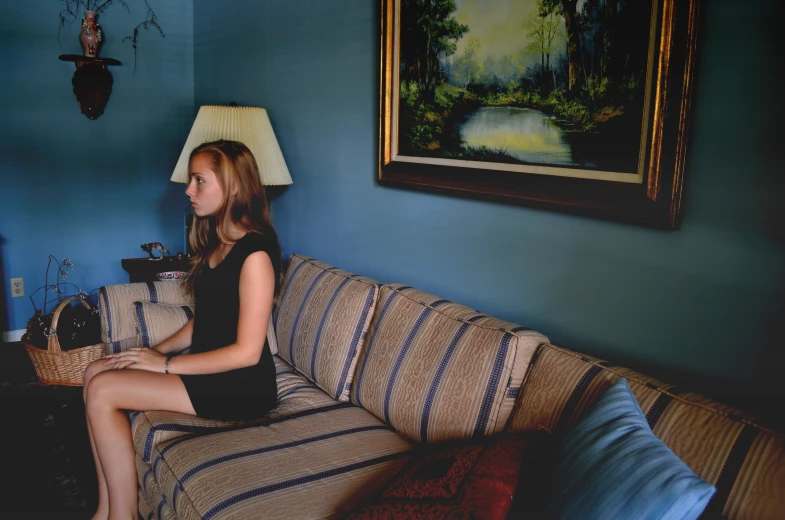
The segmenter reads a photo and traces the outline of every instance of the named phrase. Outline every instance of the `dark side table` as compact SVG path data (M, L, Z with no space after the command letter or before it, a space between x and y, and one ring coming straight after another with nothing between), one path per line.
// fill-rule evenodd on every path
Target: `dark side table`
M86 424L81 386L40 385L37 380L33 366L21 342L0 344L0 416L3 422L2 444L13 448L0 451L0 518L87 518L97 505L97 484Z
M158 280L157 275L158 273L170 271L188 271L190 266L189 261L185 256L170 256L159 259L139 258L121 259L122 268L129 273L130 282L150 282Z

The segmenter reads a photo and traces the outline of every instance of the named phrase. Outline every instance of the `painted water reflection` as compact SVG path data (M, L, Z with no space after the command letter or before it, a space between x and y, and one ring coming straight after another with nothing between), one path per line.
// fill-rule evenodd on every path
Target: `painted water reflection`
M503 150L522 161L529 163L557 165L577 165L573 158L573 154L565 133L547 114L536 109L507 107L482 107L472 114L460 128L461 136L465 144L471 147L485 147L496 150ZM581 166L592 166L589 164L581 164Z

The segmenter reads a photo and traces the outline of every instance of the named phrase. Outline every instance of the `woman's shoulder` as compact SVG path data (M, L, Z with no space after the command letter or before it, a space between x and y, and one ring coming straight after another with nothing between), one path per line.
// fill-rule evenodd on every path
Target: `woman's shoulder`
M237 242L235 247L239 246L246 256L258 251L264 251L273 256L273 255L279 247L275 238L256 231L250 231Z
M248 231L242 238L238 240L238 244L242 243L246 247L250 247L260 245L266 245L271 242L270 238L264 234L258 231Z

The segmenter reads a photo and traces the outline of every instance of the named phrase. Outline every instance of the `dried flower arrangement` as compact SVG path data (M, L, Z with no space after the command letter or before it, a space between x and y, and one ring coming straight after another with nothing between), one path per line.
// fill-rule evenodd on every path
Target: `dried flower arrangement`
M22 336L22 341L38 348L46 349L49 336L57 335L63 350L68 350L100 342L100 320L97 307L92 307L89 311L80 305L63 311L59 319L59 330L50 328L53 312L58 303L69 297L76 296L86 301L97 289L88 293L82 290L76 285L66 281L69 273L74 267L73 262L66 257L59 261L50 254L46 271L45 284L34 291L29 298L33 306L34 314L28 321L26 333ZM56 282L49 284L49 272L53 262L57 265ZM44 292L43 308L37 307L34 297L40 291ZM50 298L50 292L55 296Z
M94 11L97 16L114 3L115 0L60 0L65 4L65 8L59 13L60 22L58 32L58 42L60 35L60 31L65 25L66 18L70 18L72 22L77 18L81 9L88 11ZM124 37L122 41L130 41L134 50L134 73L136 69L137 45L140 28L148 31L149 27L154 27L165 39L165 34L159 24L155 13L148 3L148 0L142 0L147 8L146 14L144 20L134 27L132 35ZM127 3L123 0L116 0L120 4L130 13L130 9ZM101 41L103 37L100 27L96 30L99 41ZM82 27L84 28L87 23L86 19L82 17Z

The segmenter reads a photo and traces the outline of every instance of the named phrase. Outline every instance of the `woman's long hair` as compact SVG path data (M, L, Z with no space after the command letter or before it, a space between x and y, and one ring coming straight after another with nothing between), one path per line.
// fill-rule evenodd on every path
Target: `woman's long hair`
M272 259L274 267L280 263L280 245L270 216L268 203L255 158L244 144L234 141L222 140L203 144L194 149L190 155L189 163L195 156L200 155L208 160L225 197L215 216L199 217L195 215L189 238L190 244L195 253L189 272L185 279L186 290L189 294L194 295L195 279L207 263L211 253L222 243L234 243L229 237L229 231L233 222L248 232L257 232L267 237L275 246L275 251L270 252L278 257ZM276 269L274 296L278 296L280 288L280 269ZM236 183L237 193L231 196L231 191Z

